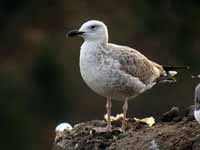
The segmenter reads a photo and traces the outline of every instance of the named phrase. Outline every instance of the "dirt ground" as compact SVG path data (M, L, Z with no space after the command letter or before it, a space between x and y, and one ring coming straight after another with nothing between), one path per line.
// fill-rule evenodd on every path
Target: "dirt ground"
M94 127L102 127L106 125L106 122L102 120L95 120L82 123L75 125L71 131L64 131L60 135L55 137L55 140L53 150L200 150L200 125L194 120L193 113L193 106L182 110L176 107L174 107L159 118L154 126L150 127L145 124L137 122L132 119L128 120L127 129L125 133L120 132L117 128L121 126L121 121L112 122L113 128L113 132L99 133L95 132Z

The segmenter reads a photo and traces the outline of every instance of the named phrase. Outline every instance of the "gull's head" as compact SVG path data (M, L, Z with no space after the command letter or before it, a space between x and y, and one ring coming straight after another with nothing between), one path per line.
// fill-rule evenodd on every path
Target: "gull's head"
M108 40L108 33L106 25L103 22L95 20L90 20L92 21L88 21L83 24L82 25L79 30L75 30L68 32L67 37L71 37L78 36L82 37L85 41L92 41L107 42Z
M196 109L200 109L200 83L196 86L195 93L195 107Z

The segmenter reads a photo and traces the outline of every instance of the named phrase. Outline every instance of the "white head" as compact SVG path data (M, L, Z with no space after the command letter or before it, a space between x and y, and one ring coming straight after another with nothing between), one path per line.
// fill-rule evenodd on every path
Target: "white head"
M94 20L90 20L92 21L88 21L83 24L78 31L76 30L74 30L68 33L68 37L77 36L81 36L86 41L93 41L104 42L108 42L108 33L106 25L104 23L100 21Z

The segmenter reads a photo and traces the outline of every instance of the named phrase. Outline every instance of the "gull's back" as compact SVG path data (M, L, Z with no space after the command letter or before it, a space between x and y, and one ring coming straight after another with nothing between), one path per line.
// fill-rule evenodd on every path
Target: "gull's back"
M113 44L109 43L111 44L108 44L108 49L111 49L114 56L112 57L116 57L116 58L119 62L121 66L120 69L126 73L138 78L145 84L149 84L153 82L162 75L166 74L162 67L158 64L151 61L146 57L138 51L133 49L129 47Z

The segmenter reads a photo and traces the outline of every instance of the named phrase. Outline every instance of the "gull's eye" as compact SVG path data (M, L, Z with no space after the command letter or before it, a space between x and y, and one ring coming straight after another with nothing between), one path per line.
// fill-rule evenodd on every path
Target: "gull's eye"
M89 29L94 29L98 26L95 25L93 25L89 27L91 28Z

